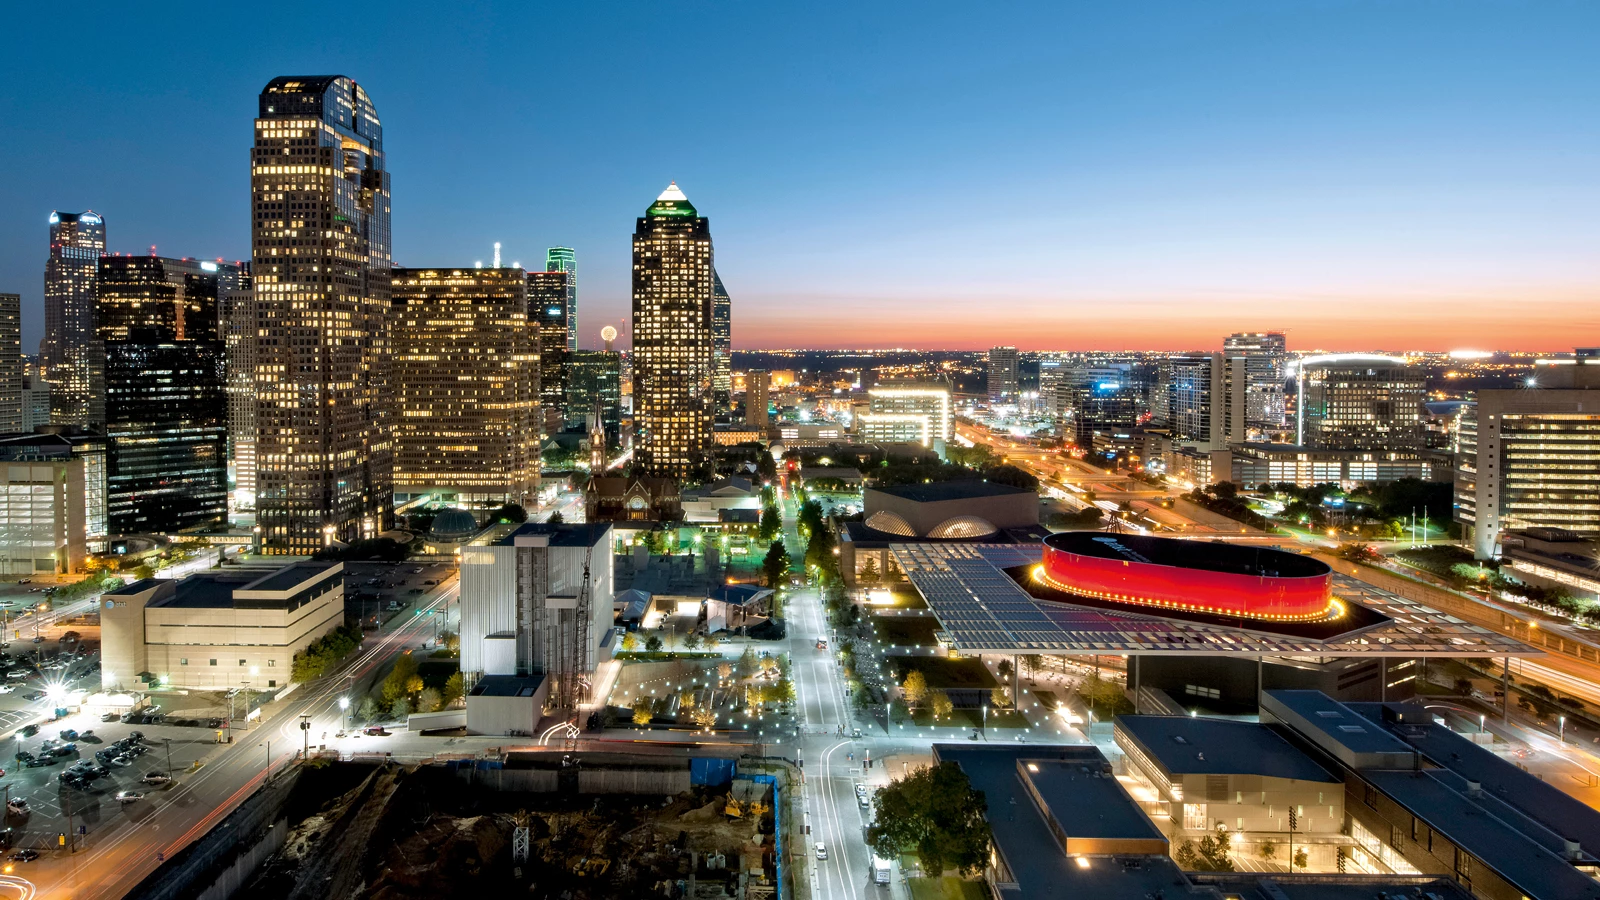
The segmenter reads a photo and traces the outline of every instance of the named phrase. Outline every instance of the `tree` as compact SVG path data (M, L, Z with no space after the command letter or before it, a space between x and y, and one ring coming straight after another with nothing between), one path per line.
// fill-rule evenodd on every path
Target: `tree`
M1307 868L1309 864L1308 855L1305 848L1297 848L1293 857L1293 865L1298 868L1303 869Z
M768 588L776 589L780 586L784 577L788 573L791 562L786 549L781 541L774 540L770 545L762 565Z
M735 673L738 679L743 680L753 676L758 668L754 651L747 645L743 652L736 662L735 667Z
M518 504L512 503L507 503L492 512L489 518L493 521L498 521L512 523L526 523L528 516L525 508Z
M135 567L132 574L137 579L148 579L154 577L155 571L148 563L142 563Z
M408 696L416 696L423 690L425 686L422 678L418 675L413 675L406 680L405 685L405 691Z
M660 652L664 646L661 637L656 634L652 634L647 638L645 646L647 651L653 653Z
M997 666L997 674L1002 681L1009 681L1013 678L1015 671L1013 663L1010 659L1002 659Z
M913 669L906 676L902 684L902 694L908 706L920 704L926 698L928 691L925 675L919 670Z
M1013 464L1002 464L983 469L984 480L995 483L1030 490L1037 490L1039 485L1038 478Z
M409 651L397 657L393 668L383 683L382 692L384 703L392 703L396 699L411 693L410 682L417 675L418 663Z
M864 565L856 577L859 583L871 585L879 582L881 578L876 561L875 557L868 556Z
M439 690L432 688L426 688L420 691L417 702L417 711L421 713L431 713L439 710L443 704L442 695Z
M935 719L939 720L950 716L953 712L953 704L947 692L941 689L936 689L930 692L930 707Z
M998 685L991 690L990 700L993 707L998 708L1006 708L1011 705L1009 689L1002 685Z
M709 706L702 706L694 709L691 715L691 719L696 726L703 728L710 728L715 722L717 717L714 709Z
M634 651L638 649L640 641L636 632L629 632L624 635L621 648L625 651Z
M409 698L403 696L395 698L390 707L390 714L393 719L402 719L410 715L412 711L412 704Z
M757 537L759 542L771 542L782 532L782 522L780 513L776 506L765 506L758 522Z
M1277 851L1277 844L1273 841L1269 839L1262 842L1259 846L1259 854L1263 860L1270 860L1274 859Z
M953 868L969 876L986 866L990 849L990 829L985 817L986 802L983 792L974 790L957 763L947 761L894 781L876 792L873 803L878 814L867 832L867 842L877 856L890 859L905 851L915 852L922 870L932 875Z
M1198 843L1192 840L1185 840L1175 855L1175 859L1181 867L1189 871L1228 872L1234 871L1234 865L1228 855L1228 847L1226 838L1208 835L1200 839Z
M648 725L653 717L653 702L647 697L641 696L634 701L632 709L632 720L635 725Z
M363 698L357 709L356 717L363 721L371 721L377 718L381 713L382 708L378 701L370 695Z
M441 696L442 706L452 706L464 698L464 676L458 670L447 679Z
M559 509L552 512L547 519L547 524L555 525L564 523L564 516Z
M683 643L685 647L690 650L695 650L702 644L702 636L697 632L691 632L684 638Z

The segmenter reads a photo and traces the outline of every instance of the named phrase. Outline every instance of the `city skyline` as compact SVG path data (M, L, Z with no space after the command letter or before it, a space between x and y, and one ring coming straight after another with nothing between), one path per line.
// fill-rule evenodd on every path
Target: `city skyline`
M49 210L94 210L115 223L108 251L248 259L247 188L237 175L241 101L281 71L351 71L386 98L390 166L407 188L393 218L396 263L469 265L502 241L505 257L533 269L548 247L572 247L585 263L579 347L596 347L601 325L628 325L628 218L668 180L719 212L724 277L740 294L734 349L837 346L972 349L1015 343L1021 350L1204 347L1234 330L1287 330L1294 348L1563 350L1573 327L1600 324L1591 310L1596 280L1593 159L1596 126L1568 113L1593 101L1582 35L1594 33L1594 9L1544 6L1507 17L1490 6L1463 6L1444 24L1424 11L1339 4L1289 12L1238 2L1202 10L1172 6L1155 13L1031 9L969 22L943 7L909 18L877 9L820 32L821 20L737 8L613 17L579 10L563 14L568 39L518 63L500 50L522 14L481 11L440 22L395 14L359 34L301 47L292 31L200 46L198 63L216 73L200 84L162 55L132 54L147 23L110 14L79 36L81 52L102 64L56 71L43 63L56 48L28 40L4 65L19 90L9 100L8 181L0 190L0 287L24 296L24 349L33 352L42 333L40 249ZM637 150L630 134L673 90L635 77L659 41L685 41L711 86L703 105L720 139ZM461 163L475 145L507 137L491 110L528 121L509 134L527 155L494 180ZM185 140L141 144L128 138L152 85L171 102ZM61 95L94 96L104 140L55 141ZM384 52L401 29L430 28L447 79ZM806 76L803 47L843 73L839 84ZM224 10L190 27L223 34L245 15ZM540 123L551 95L586 113ZM902 40L879 39L890 24L905 28ZM941 215L958 194L961 217ZM430 122L459 112L448 129ZM726 39L761 34L746 47Z

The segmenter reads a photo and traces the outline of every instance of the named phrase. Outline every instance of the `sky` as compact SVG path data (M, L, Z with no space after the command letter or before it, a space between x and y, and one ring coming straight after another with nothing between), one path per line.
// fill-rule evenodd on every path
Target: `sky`
M1600 3L1360 2L747 3L394 3L138 4L23 5L9 10L0 107L0 291L23 294L24 351L33 352L43 332L42 289L49 211L93 209L106 217L111 251L236 259L249 253L248 154L257 93L278 74L346 74L366 87L382 119L393 189L393 259L402 266L473 265L502 241L504 260L534 265L553 244L577 249L581 346L594 346L605 323L627 335L633 222L673 179L711 224L718 269L733 299L734 347L1208 349L1232 331L1287 330L1291 349L1568 349L1600 340Z

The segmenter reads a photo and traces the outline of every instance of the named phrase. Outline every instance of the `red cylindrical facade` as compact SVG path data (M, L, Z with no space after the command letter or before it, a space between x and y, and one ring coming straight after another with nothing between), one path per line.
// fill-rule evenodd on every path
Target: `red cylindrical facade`
M1291 576L1242 574L1087 555L1053 547L1047 542L1044 552L1042 573L1047 581L1061 590L1131 604L1278 621L1305 621L1327 618L1333 611L1330 574Z

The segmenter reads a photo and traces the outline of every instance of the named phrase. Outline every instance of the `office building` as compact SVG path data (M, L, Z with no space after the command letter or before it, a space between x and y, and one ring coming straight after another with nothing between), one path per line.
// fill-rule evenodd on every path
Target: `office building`
M46 378L55 385L52 394L52 422L82 426L98 425L103 422L102 394L98 389L99 366L96 317L96 283L99 259L106 249L106 227L103 217L91 211L75 214L55 211L50 214L50 254L46 264L44 284L45 336L40 349Z
M23 368L21 398L21 422L17 432L30 432L39 426L51 424L51 386L42 375L42 367L37 361L37 357L28 357Z
M1338 354L1303 358L1299 363L1297 381L1297 443L1308 448L1387 450L1419 449L1424 446L1426 385L1424 370L1403 358L1364 354Z
M21 349L21 326L20 295L0 292L0 432L14 432L23 430L24 418L23 388L24 374L24 364Z
M451 269L447 268L394 268L392 280L393 316L393 379L397 395L394 484L397 500L433 492L451 493L469 504L530 503L539 488L539 444L540 336L529 321L528 280L520 268Z
M578 320L577 311L577 283L575 256L574 250L570 248L556 247L547 250L546 271L564 273L566 277L564 282L565 291L563 320L567 328L567 338L565 349L572 351L577 349Z
M636 437L635 460L638 470L651 475L681 478L708 472L712 442L712 313L714 286L714 254L708 219L700 215L673 182L637 221L633 239L632 326L633 413Z
M992 348L988 351L987 364L987 391L990 401L1015 400L1019 391L1017 348L1010 346Z
M715 401L715 412L720 415L728 408L731 402L731 299L717 272L713 270L712 342L713 356L713 390Z
M582 696L600 662L600 648L611 625L614 587L611 525L528 523L495 540L471 544L461 552L461 670L470 684L488 676L544 676L552 681L551 698Z
M105 691L147 690L154 687L210 691L247 687L255 691L279 689L291 683L293 656L344 622L344 568L341 562L303 562L268 573L206 572L178 580L145 578L104 594L100 606L102 663L101 684Z
M745 389L744 399L745 423L749 428L766 429L770 424L769 375L765 369L753 369L748 371L744 377Z
M1285 334L1278 332L1261 333L1236 333L1225 338L1223 350L1225 356L1244 360L1244 424L1251 440L1260 440L1286 428L1286 407L1285 388L1288 359Z
M257 357L258 308L250 275L244 271L237 287L227 288L219 283L219 322L226 360L225 383L227 403L228 460L231 511L254 511L257 491L257 402L255 388Z
M0 504L0 574L27 577L39 574L66 574L82 570L87 554L86 530L85 463L66 441L16 434L0 436Z
M264 553L307 554L334 542L376 537L392 520L393 412L389 376L390 181L385 166L382 125L366 90L345 76L285 76L272 80L260 94L251 172L253 211L253 281L259 320L256 369L257 421L257 517Z
M604 350L594 351L578 350L572 352L567 369L567 429L593 432L595 409L598 402L600 422L608 445L617 445L620 441L621 413L621 360L619 352Z
M856 415L856 432L864 443L917 443L940 452L951 437L953 425L949 386L942 383L881 383L868 390L868 411Z
M1480 390L1474 407L1463 408L1455 482L1455 514L1478 559L1494 558L1502 533L1533 528L1563 529L1586 537L1600 536L1600 351L1580 350L1570 365L1542 365L1537 368L1533 388Z
M570 295L568 273L559 271L527 272L528 318L537 331L540 375L539 394L542 417L539 426L544 437L563 431L567 408L568 362L573 351L569 350L568 299Z
M218 263L150 256L106 256L101 259L98 281L98 323L104 369L106 434L111 444L108 495L109 526L112 534L169 533L224 522L228 512L226 432L227 424L224 348L218 336Z
M1138 420L1141 404L1137 388L1127 380L1095 380L1084 384L1076 392L1076 406L1072 419L1072 432L1075 443L1086 452L1094 449L1096 437L1124 436L1131 437L1132 430Z
M1207 451L1223 449L1229 444L1246 440L1242 361L1219 353L1193 353L1168 356L1159 363L1159 375L1152 405L1154 418L1170 426L1172 440L1182 446Z
M1266 484L1286 483L1306 487L1318 484L1337 483L1351 487L1358 483L1383 483L1408 478L1439 482L1451 480L1454 463L1450 453L1431 450L1395 450L1391 451L1315 449L1285 444L1241 443L1210 454L1211 480L1199 483L1226 481L1251 488Z

